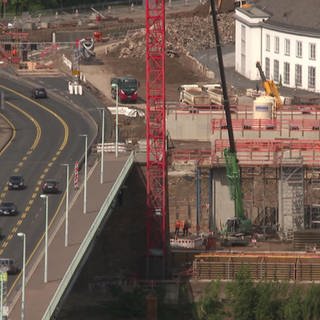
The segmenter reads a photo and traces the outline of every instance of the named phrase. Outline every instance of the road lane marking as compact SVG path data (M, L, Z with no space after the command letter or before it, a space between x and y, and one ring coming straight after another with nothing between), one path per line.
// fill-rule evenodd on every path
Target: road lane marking
M0 116L8 123L11 128L12 132L12 134L8 142L7 143L0 152L0 156L4 153L6 149L10 146L12 142L15 138L16 134L16 130L15 127L11 121L5 116L1 113Z
M31 101L32 103L37 105L44 110L50 113L59 120L62 124L64 128L64 135L63 140L61 144L56 153L57 158L65 148L67 144L69 137L69 128L66 122L57 114L48 108L33 100L23 95L16 91L4 86L0 86L1 87L6 89L22 97L27 100ZM43 239L45 233L43 232L38 242L35 246L28 259L26 263L28 265L31 259L35 253ZM65 197L65 192L59 204L56 211L49 224L49 229L52 224L55 220L57 215L60 210ZM41 180L37 182L35 189L37 193L39 190L39 186L44 178L48 170L44 170L40 177ZM9 289L7 295L11 294L10 293L16 285L19 279L20 279L21 273L15 278L15 280ZM5 241L0 249L0 256L2 255L8 243L9 242ZM21 224L27 215L25 211L22 215ZM18 231L18 227L17 229L11 229L16 231L9 235L10 236ZM28 151L27 155L31 154L33 149ZM34 201L29 201L30 208L33 202ZM40 141L40 135L39 138Z
M56 155L51 159L56 162L58 156L63 151L67 144L69 137L69 128L67 124L62 117L61 117L56 113L47 107L43 105L38 102L31 99L10 88L0 85L0 87L4 88L9 91L31 102L49 113L57 119L62 125L64 129L64 134L63 139L60 145L57 150ZM33 193L32 198L28 203L28 205L22 215L20 220L16 224L16 228L12 229L10 234L8 235L6 240L2 243L1 247L0 256L4 252L4 248L8 245L7 239L11 239L18 230L18 226L20 226L25 218L27 217L27 213L30 209L33 203L35 198L39 191L39 186L44 178L49 169L53 164L51 161L44 170L40 177L41 180L37 182L35 189L35 193ZM37 131L36 138L33 144L27 153L29 156L39 143L41 135L41 127L35 119L30 116L34 120L33 123L37 126ZM57 211L60 210L64 196L58 206ZM44 232L41 238L38 243L39 244L44 236ZM56 215L56 213L49 225L50 226ZM10 289L11 290L14 286L16 282L14 282Z

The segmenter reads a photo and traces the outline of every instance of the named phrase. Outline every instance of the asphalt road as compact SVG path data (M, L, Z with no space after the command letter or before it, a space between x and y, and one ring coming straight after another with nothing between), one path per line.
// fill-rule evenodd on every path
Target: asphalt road
M61 164L70 163L70 174L72 173L75 161L83 159L85 144L85 139L78 134L88 134L88 146L97 139L98 124L101 120L101 112L96 109L102 106L100 102L88 94L78 97L70 97L66 91L68 78L62 76L53 78L32 78L22 79L0 74L0 90L4 92L5 103L1 113L10 120L14 129L13 139L0 156L0 192L1 201L13 201L18 207L19 215L9 217L0 216L0 224L4 237L0 245L0 257L7 257L15 259L19 267L22 265L22 247L21 240L16 236L17 232L24 232L28 235L27 250L27 257L29 256L45 231L45 205L44 200L40 198L41 191L40 187L44 179L51 178L59 181L61 191L65 190L66 170ZM8 191L6 186L9 176L15 174L24 176L27 188L20 191ZM59 194L49 196L49 221L54 216L56 212L63 205L63 191ZM48 99L37 100L31 99L30 95L32 86L45 86L48 93ZM112 127L110 123L106 127L107 135L112 133ZM14 278L10 277L9 285Z

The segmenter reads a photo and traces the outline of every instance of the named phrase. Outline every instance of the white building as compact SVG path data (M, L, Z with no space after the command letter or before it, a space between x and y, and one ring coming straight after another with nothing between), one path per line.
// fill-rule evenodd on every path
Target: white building
M284 87L297 88L315 92L320 92L320 4L319 0L256 0L252 5L246 8L242 7L235 10L235 70L251 80L257 80L261 78L256 67L256 63L258 60L261 64L267 79L272 79L277 83L281 82Z

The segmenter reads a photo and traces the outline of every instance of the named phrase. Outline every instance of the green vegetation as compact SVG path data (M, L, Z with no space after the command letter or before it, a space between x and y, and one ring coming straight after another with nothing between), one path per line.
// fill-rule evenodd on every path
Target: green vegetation
M188 282L179 285L179 301L168 303L166 299L166 293L170 292L163 286L155 286L152 291L157 298L157 320L167 320L171 319L180 320L320 320L320 284L304 284L276 282L254 282L250 279L248 270L244 269L238 274L234 282L211 281L206 288L201 298L198 302L189 301L191 296ZM119 286L113 286L107 294L108 298L87 304L83 301L81 305L74 306L68 305L59 315L59 319L87 319L98 320L102 319L119 320L129 319L136 320L145 320L147 313L147 297L150 293L150 288L137 286L128 290Z
M207 319L214 320L232 319L241 320L313 320L320 319L320 285L316 284L312 284L304 287L298 284L293 284L274 282L265 282L255 283L250 279L248 271L244 269L237 275L236 281L225 284L224 290L219 289L222 285L217 281L213 281L208 287L204 295L197 305L198 317L201 320Z

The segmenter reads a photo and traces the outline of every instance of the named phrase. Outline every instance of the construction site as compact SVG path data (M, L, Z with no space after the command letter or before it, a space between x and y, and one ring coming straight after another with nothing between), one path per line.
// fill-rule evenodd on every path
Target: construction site
M109 62L120 61L119 65L106 67L110 75L133 74L140 82L141 103L136 107L145 112L146 131L137 130L138 134L124 128L120 132L123 143L128 139L137 141L146 139L146 165L143 171L146 177L146 196L141 198L134 212L146 211L145 230L147 236L145 252L148 261L145 273L150 278L187 278L194 281L219 279L233 280L242 265L248 266L252 279L266 281L281 280L299 282L320 281L320 202L318 194L320 186L320 105L312 104L312 98L307 104L295 103L296 92L283 94L278 85L266 77L261 65L257 61L257 71L260 76L259 86L255 89L234 86L226 81L224 75L222 54L218 52L219 70L212 71L187 54L179 35L187 31L188 21L197 21L198 26L205 22L215 49L219 40L218 27L212 25L209 4L201 4L192 11L176 12L167 17L167 21L182 20L184 28L171 33L165 42L164 18L160 2L146 12L146 21L131 7L130 18L120 18L110 9L90 17L92 29L81 30L78 15L72 16L79 31L63 31L56 30L55 42L47 38L52 30L40 30L37 40L29 32L6 33L1 39L1 52L5 62L16 66L17 74L21 69L50 71L61 67L61 54L69 54L70 61L80 63L70 52L76 47L75 39L94 39L96 48L104 48L96 53L91 41L82 43L82 61L86 61L81 71L89 73L91 59L97 59L105 65ZM222 21L229 21L222 34L223 43L232 42L232 7L218 14ZM176 64L167 84L163 65L166 58L170 67ZM139 279L141 268L136 266L129 272ZM192 76L186 78L186 66L188 62ZM140 153L138 143L130 147ZM78 77L79 68L75 68L72 75ZM111 96L103 95L107 102L112 101ZM180 41L173 46L175 34ZM166 265L170 265L169 270L159 270ZM143 55L147 55L147 62L141 61ZM169 45L168 53L161 49ZM109 264L114 272L117 266ZM106 267L101 273L111 271ZM150 76L145 80L145 71ZM131 123L134 128L136 124L132 119ZM129 123L123 121L123 128ZM166 82L167 93L163 90ZM143 42L146 36L147 46Z

